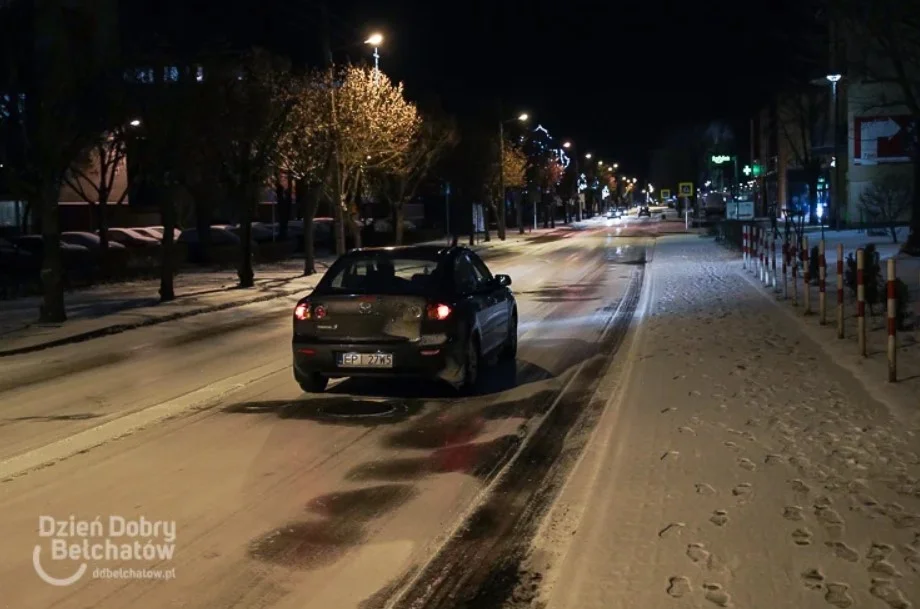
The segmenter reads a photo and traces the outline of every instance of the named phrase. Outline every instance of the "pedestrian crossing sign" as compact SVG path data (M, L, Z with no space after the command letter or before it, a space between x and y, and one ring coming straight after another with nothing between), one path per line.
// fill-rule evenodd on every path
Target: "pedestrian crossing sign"
M694 186L692 182L683 182L679 184L679 188L678 192L680 197L686 197L688 198L693 196L693 186Z
M671 190L669 189L662 189L661 192L661 196L662 200L665 200L670 199L671 195Z

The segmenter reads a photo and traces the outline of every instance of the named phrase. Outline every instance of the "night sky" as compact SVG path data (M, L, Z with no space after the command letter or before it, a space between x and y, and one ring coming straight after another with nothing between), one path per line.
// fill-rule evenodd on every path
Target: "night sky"
M817 43L807 32L815 0L721 0L675 3L658 0L612 3L577 0L476 0L468 2L405 0L328 0L329 21L335 61L370 61L371 49L361 43L375 29L387 36L381 52L381 68L395 79L403 81L413 99L436 97L448 111L488 123L526 111L558 138L572 139L581 151L591 151L605 160L618 161L625 172L642 173L649 153L673 127L720 118L745 120L767 95L796 76L820 76L825 72L801 58ZM150 11L137 24L149 32L153 13L173 27L201 28L191 22L206 23L219 35L253 41L316 65L322 61L321 0L238 0L227 4L204 0L174 0L181 14L170 15L164 8L171 0L128 0L123 7L150 3Z
M333 4L341 34L355 26L360 33L376 28L387 33L386 48L382 49L381 67L395 78L404 80L411 96L436 91L448 109L497 117L500 99L507 117L526 110L557 138L571 138L584 150L589 149L606 159L619 161L626 171L641 171L648 153L672 127L698 120L747 117L770 90L788 80L792 71L801 70L802 23L808 16L805 1L769 2L757 0L670 3L659 0L614 3L575 1L478 0L448 11L448 2L359 2L346 9ZM781 8L790 3L796 13Z

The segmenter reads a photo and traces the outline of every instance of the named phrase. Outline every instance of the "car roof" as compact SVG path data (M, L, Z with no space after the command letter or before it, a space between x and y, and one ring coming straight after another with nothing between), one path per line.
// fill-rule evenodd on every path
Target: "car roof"
M469 249L462 246L445 246L429 244L422 245L413 245L359 248L351 250L345 255L353 256L370 253L385 253L393 255L395 257L400 256L424 258L428 259L447 258L462 252L469 252Z

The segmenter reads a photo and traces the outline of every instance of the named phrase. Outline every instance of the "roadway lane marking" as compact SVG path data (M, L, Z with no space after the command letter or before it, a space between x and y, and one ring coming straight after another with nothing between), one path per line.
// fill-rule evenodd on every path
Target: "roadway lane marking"
M41 467L61 461L76 454L85 452L111 441L137 432L150 425L187 412L209 407L219 403L230 394L279 371L290 368L290 357L286 356L273 362L221 380L167 401L118 418L52 443L3 460L0 464L0 481L5 481Z

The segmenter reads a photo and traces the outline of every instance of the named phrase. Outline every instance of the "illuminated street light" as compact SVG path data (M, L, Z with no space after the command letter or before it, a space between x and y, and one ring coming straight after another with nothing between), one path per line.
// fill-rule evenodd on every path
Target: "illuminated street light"
M618 163L614 163L613 166L614 169L618 169Z
M374 47L374 51L373 55L375 62L375 76L379 71L379 56L378 47L382 44L383 40L382 34L378 33L372 33L370 37L364 42Z
M633 177L631 181L632 183L636 183L637 182L637 178Z
M528 120L529 119L529 115L527 113L523 113L518 116L518 120L522 122L524 122Z
M586 159L590 159L592 158L592 154L589 152L590 153L586 153L585 156Z
M520 122L526 122L529 118L528 113L521 113L514 119L499 120L499 168L504 167L504 127L505 123L510 123L516 120ZM505 211L506 205L502 204L498 210L500 232L499 230L499 239L504 241L505 237L504 229L505 225ZM499 171L500 190L503 204L505 200L506 194L504 179L504 171ZM521 206L516 206L518 215L518 225L520 234L524 234L524 229L521 214Z
M608 173L609 172L612 172L614 168L612 167L614 166L611 166L607 168Z
M835 83L841 80L842 76L839 74L828 74L826 77L827 80L832 83Z
M141 125L141 120L139 119L132 119L129 124L133 127L137 127Z
M598 160L598 165L601 166L603 165L603 161L602 160Z
M571 142L567 141L562 144L563 148L567 149L571 148L572 145Z

